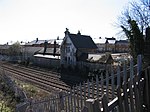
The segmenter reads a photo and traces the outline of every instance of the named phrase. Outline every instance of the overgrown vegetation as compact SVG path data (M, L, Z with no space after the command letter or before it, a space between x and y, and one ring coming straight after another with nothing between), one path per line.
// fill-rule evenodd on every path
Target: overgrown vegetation
M5 79L4 81L1 74L0 76L0 112L14 112L15 110L16 104L18 104L20 102L18 98L16 97L15 96L14 90L13 92L10 86L8 86L8 85L5 81Z
M18 104L22 102L21 98L17 96L15 92L12 88L14 87L12 85L6 77L5 75L0 74L0 112L15 112L16 106ZM44 98L50 96L50 93L49 93L38 88L33 85L17 80L15 80L15 84L20 87L24 92L25 90L25 92L27 96L27 98L35 100L39 100Z
M27 96L28 97L26 98L33 99L39 100L45 97L51 96L49 95L51 94L47 92L43 90L42 90L31 84L27 83L17 80L15 81L18 86L22 89L23 89L23 92L24 90Z
M9 55L12 56L19 56L21 53L21 47L19 42L17 42L15 43L9 47L8 52L9 50Z

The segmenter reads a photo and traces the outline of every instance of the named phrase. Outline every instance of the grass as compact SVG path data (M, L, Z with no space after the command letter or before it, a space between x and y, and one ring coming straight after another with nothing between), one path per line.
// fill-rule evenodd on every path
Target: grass
M14 112L15 111L15 107L17 103L14 98L14 100L12 100L12 96L8 95L10 94L4 94L1 90L0 93L0 112Z
M12 109L5 104L4 101L0 101L0 111L3 112L12 112Z
M27 98L29 98L33 99L38 100L42 99L51 95L52 94L40 89L33 85L29 83L24 82L17 80L15 80L15 82L20 88L24 90L27 96Z
M14 92L12 92L9 88L7 84L4 83L6 82L1 79L4 79L0 77L0 112L15 112L15 109L16 105L20 103L19 99L18 101L17 98L14 97ZM18 80L14 80L16 84L17 85L22 89L24 90L28 98L30 98L38 100L42 99L48 96L50 96L50 93L46 92L47 91L42 91L42 90L36 87L35 86L28 83L23 82Z

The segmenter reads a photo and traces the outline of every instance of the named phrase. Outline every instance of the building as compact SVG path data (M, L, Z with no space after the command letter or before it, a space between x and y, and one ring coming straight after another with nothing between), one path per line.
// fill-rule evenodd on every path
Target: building
M113 36L112 38L106 38L105 47L105 52L115 52L115 44L116 40Z
M71 34L67 28L66 27L65 36L62 43L60 48L61 54L61 65L64 65L66 67L71 66L75 66L78 61L86 61L87 57L88 59L88 54L91 53L95 53L97 51L97 47L96 45L90 36L85 35L81 35L81 33L79 32L76 34Z
M98 39L94 39L94 41L96 44L98 48L98 50L100 53L109 52L115 52L115 45L116 39L114 37L110 38L101 38L101 37Z
M100 53L104 53L105 51L105 44L106 40L107 39L103 38L99 37L101 38L93 39L94 42L98 48L98 52Z
M127 40L117 40L113 37L111 38L104 38L94 39L94 41L96 44L98 48L98 51L101 53L109 52L114 53L128 53L129 51L129 41Z
M60 46L60 40L55 39L47 40L39 40L37 37L36 40L34 40L25 44L23 50L23 54L24 52L23 56L25 60L29 58L31 58L29 59L33 58L33 56L37 54L41 54L50 55L54 53L54 52L57 53L58 49ZM54 47L55 49L57 51L54 51Z
M6 44L4 45L0 45L0 55L8 55L9 54L9 50L8 50L10 47L11 46Z
M129 52L129 41L127 40L119 40L115 42L115 52L120 53L125 53Z

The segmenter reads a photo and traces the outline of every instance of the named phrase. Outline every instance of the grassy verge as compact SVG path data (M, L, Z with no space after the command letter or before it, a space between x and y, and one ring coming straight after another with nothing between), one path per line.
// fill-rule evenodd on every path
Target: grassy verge
M11 91L7 86L8 85L4 85L3 82L0 81L0 88L1 86L0 91L0 112L14 112L15 110L16 105L18 102L16 98L15 97L14 92Z
M12 112L13 110L8 106L7 105L5 102L6 101L1 100L3 101L0 101L0 111L3 112Z
M15 80L15 82L22 90L23 88L23 92L24 90L27 96L27 98L29 98L33 99L38 100L42 99L51 95L52 94L40 89L33 85L29 83L24 82L17 80Z

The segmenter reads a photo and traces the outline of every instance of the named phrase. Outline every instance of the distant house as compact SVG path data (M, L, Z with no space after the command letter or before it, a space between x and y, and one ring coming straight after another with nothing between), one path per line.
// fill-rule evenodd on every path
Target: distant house
M105 51L108 52L115 52L115 44L116 40L113 36L112 38L106 38L105 47Z
M38 37L37 39L32 41L28 43L24 46L24 57L25 61L29 61L28 60L33 64L37 66L51 68L49 67L53 67L58 68L60 65L60 45L62 41L62 39L58 39L44 40L38 40Z
M11 45L0 45L0 55L8 55L9 54L8 51L10 50L8 50L10 46Z
M115 52L115 44L116 40L113 36L112 38L104 38L94 39L94 41L96 44L98 48L98 51L101 52Z
M93 40L96 45L98 48L98 52L103 53L105 52L105 44L106 40L107 39L103 38L99 37L101 38L93 39Z
M60 48L61 54L61 64L65 66L70 66L68 65L75 66L78 60L79 61L86 61L86 60L88 57L88 53L95 53L97 49L97 47L91 37L86 35L81 35L81 33L79 32L76 34L72 34L67 30L69 29L66 29L65 34L65 36Z
M94 41L96 44L98 48L98 51L101 53L107 52L118 53L128 53L129 51L129 41L127 40L115 40L117 39L113 37L111 38L102 38L94 39Z
M53 55L55 57L56 56L60 56L60 45L57 40L53 40L53 41L50 42L52 43L48 43L48 41L46 41L45 40L44 45L41 50L38 51L33 54L37 54L48 55Z
M58 53L58 48L60 47L60 43L59 40L52 39L50 40L39 40L37 37L36 40L34 40L25 44L24 47L23 51L24 53L24 57L25 59L30 58L32 58L35 54L39 54L52 55L54 52L56 56ZM56 43L53 42L55 41ZM55 47L55 52L54 50ZM59 54L60 56L60 53Z
M34 54L40 50L44 47L44 44L45 40L39 40L37 37L36 40L34 40L25 44L24 46L23 53L24 53L23 56L25 60L29 58L31 59L34 55Z
M118 53L125 53L129 52L129 41L127 40L118 40L120 41L116 41L115 44L115 51Z

